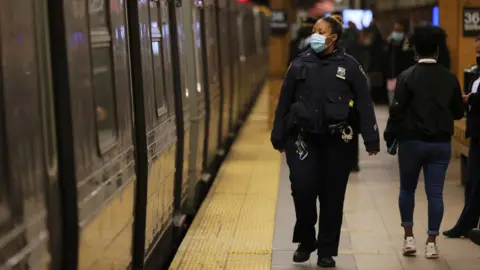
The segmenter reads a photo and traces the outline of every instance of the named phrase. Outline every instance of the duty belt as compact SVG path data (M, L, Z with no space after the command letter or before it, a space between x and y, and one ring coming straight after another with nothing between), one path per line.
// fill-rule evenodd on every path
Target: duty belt
M343 121L338 123L329 125L328 127L329 131L332 135L339 134L337 135L341 135L341 138L347 143L353 139L353 132L354 134L352 127L345 121Z

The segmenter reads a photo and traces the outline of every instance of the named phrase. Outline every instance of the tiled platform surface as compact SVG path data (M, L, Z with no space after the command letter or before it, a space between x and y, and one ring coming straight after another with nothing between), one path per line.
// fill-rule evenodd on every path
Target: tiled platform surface
M480 248L464 239L447 239L439 237L438 244L442 257L438 260L428 260L423 257L423 244L426 236L427 218L427 202L422 178L417 188L415 216L415 232L417 240L418 256L413 258L404 258L401 253L403 231L400 225L400 220L397 202L398 198L399 178L398 167L396 157L389 156L384 150L377 157L369 157L363 150L360 159L361 173L351 175L346 198L343 229L340 247L340 255L337 259L337 269L380 270L398 270L402 269L417 270L480 270ZM288 177L288 168L283 160L280 178L272 256L272 269L315 269L316 256L311 256L311 263L299 264L292 263L292 255L297 245L291 244L292 230L295 216ZM445 214L442 226L442 231L451 227L456 221L463 205L463 188L460 184L460 176L458 160L453 159L448 172L444 195L445 203ZM384 129L388 114L386 108L377 107L377 118L381 132Z
M210 191L180 247L170 267L171 270L214 270L227 269L250 270L269 270L271 266L272 245L275 219L275 211L281 161L281 156L270 145L270 130L268 126L268 92L264 89L258 101L221 168Z

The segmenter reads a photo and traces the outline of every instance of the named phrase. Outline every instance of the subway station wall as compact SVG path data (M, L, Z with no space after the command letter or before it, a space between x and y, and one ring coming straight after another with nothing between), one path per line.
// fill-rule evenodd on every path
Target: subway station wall
M440 25L447 33L448 37L447 42L450 52L452 62L452 66L451 70L457 75L461 85L463 86L463 70L470 65L475 64L475 52L474 48L475 44L475 37L463 37L463 7L480 7L480 0L439 0L440 18Z

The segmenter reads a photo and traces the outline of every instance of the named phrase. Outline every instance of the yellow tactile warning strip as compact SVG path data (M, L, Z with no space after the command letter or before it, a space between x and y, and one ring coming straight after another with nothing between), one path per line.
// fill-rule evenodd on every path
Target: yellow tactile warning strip
M268 98L266 89L264 89L257 103L222 166L211 190L204 202L178 251L169 269L193 270L198 269L238 269L242 270L259 269L270 270L275 217L275 213L281 158L280 154L272 149L269 141L270 133L267 120L268 108Z

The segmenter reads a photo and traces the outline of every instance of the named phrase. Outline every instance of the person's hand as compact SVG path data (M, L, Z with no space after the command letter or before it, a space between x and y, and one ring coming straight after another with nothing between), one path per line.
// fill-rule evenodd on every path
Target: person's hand
M371 151L368 151L369 156L373 156L378 154L379 151L373 150L369 150Z
M463 97L463 101L464 103L468 103L469 98L471 94L470 92L469 94L461 96Z

